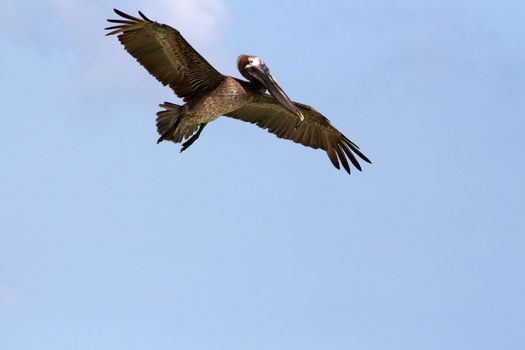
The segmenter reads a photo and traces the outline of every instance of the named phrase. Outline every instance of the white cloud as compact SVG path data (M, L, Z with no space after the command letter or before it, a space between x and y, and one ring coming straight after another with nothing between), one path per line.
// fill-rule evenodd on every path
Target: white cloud
M207 57L212 56L210 61L221 61L213 59L213 54L221 56L222 36L229 22L229 12L223 0L154 0L144 3L137 1L116 1L110 5L104 1L76 0L43 0L35 5L11 0L7 0L7 8L0 12L0 25L10 29L4 34L13 46L21 45L30 47L36 55L41 55L43 60L65 60L58 69L62 69L64 74L70 76L69 86L65 87L67 97L77 99L78 96L103 98L118 90L120 95L132 94L138 95L158 93L143 81L151 78L152 85L156 83L123 49L115 37L106 37L103 28L112 25L105 20L118 17L113 11L113 6L135 16L139 10L153 20L168 24L180 30L187 40L199 50L204 49ZM50 52L54 58L49 59Z
M206 44L218 39L222 34L229 21L229 13L226 6L222 0L153 0L148 2L147 6L136 4L136 1L127 1L125 7L114 5L121 10L137 17L138 9L153 20L169 24L180 30L185 36ZM78 1L62 0L46 0L49 4L57 18L73 34L82 35L83 28L89 28L91 23L98 23L108 18L119 18L113 12L111 7L102 2L83 0Z
M84 83L98 85L99 88L120 89L129 87L129 77L144 77L139 66L131 59L114 38L104 38L102 28L107 26L106 18L118 18L109 7L102 3L89 1L49 0L57 16L71 36L71 41L79 57L77 57ZM138 10L142 11L150 18L173 26L180 30L189 42L199 47L206 47L220 41L229 20L228 10L222 0L157 0L149 1L147 6L127 2L125 7L116 5L120 9L135 16ZM135 80L134 89L141 85Z
M191 41L195 40L203 44L209 44L218 38L224 31L229 21L229 13L226 6L222 0L195 0L191 1L183 0L159 0L159 7L165 11L166 21L177 25L179 30Z

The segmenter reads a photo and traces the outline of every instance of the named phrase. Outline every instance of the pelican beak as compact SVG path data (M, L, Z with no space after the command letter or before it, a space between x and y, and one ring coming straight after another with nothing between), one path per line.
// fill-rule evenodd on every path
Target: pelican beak
M249 66L249 72L259 81L263 84L271 95L287 110L299 118L299 123L303 121L304 117L297 107L290 99L284 91L277 82L270 72L267 66L262 62L262 61L258 64Z

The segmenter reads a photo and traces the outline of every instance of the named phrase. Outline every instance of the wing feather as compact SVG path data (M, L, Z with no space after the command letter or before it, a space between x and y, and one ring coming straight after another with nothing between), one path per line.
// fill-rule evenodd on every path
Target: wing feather
M349 173L351 172L350 163L357 169L361 171L361 167L356 157L356 155L366 162L371 163L369 159L359 150L359 147L331 125L330 121L310 106L294 102L305 118L298 128L296 128L297 117L285 109L271 96L267 95L256 96L249 102L240 108L227 114L227 116L255 124L260 127L267 130L280 138L288 139L293 141L315 149L322 148L327 154L335 168L340 169L340 164Z
M223 76L204 59L182 36L177 30L167 25L152 21L139 11L140 19L115 9L115 13L125 19L107 19L111 23L117 23L118 25L108 27L108 35L118 34L118 38L128 52L158 80L164 85L169 85L178 96L186 100L198 94L203 94L217 86L222 82Z

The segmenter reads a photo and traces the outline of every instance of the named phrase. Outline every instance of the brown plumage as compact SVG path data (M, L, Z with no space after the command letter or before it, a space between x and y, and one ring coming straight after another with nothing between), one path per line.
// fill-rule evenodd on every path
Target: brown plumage
M196 51L189 44L176 29L150 20L139 11L140 18L134 17L114 9L124 19L111 19L107 21L118 24L106 29L111 31L106 35L117 34L119 40L128 52L158 80L165 85L169 85L173 90L186 104L182 106L167 102L159 105L165 109L157 113L157 129L161 136L158 141L169 140L178 143L187 138L181 150L187 149L198 137L207 123L223 115L255 124L281 138L288 139L312 148L325 150L333 165L339 169L341 165L350 174L349 162L360 171L361 167L354 155L369 163L369 159L362 153L356 145L331 125L328 119L309 106L291 101L276 81L263 61L256 56L240 55L237 63L239 70L249 82L223 75L214 68Z

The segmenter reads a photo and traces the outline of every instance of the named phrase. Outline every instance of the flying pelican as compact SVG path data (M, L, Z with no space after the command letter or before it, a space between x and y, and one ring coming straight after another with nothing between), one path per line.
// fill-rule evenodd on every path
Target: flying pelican
M332 164L339 170L341 164L350 175L350 168L347 158L358 171L362 168L354 155L371 164L369 159L360 151L358 146L331 125L330 121L310 106L291 101L272 75L263 60L257 56L243 54L238 57L237 64L238 70L247 81L223 75L210 65L181 35L179 31L165 24L158 23L149 19L139 10L140 19L115 9L114 10L122 19L108 19L109 22L118 24L104 29L111 31L107 35L118 34L118 38L128 52L152 75L164 85L169 85L178 96L186 103L182 106L167 102L159 105L165 109L157 113L157 131L161 135L157 142L167 140L177 143L187 140L182 144L181 153L196 141L207 124L222 115L252 123L275 134L279 138L288 139L312 148L325 150Z

